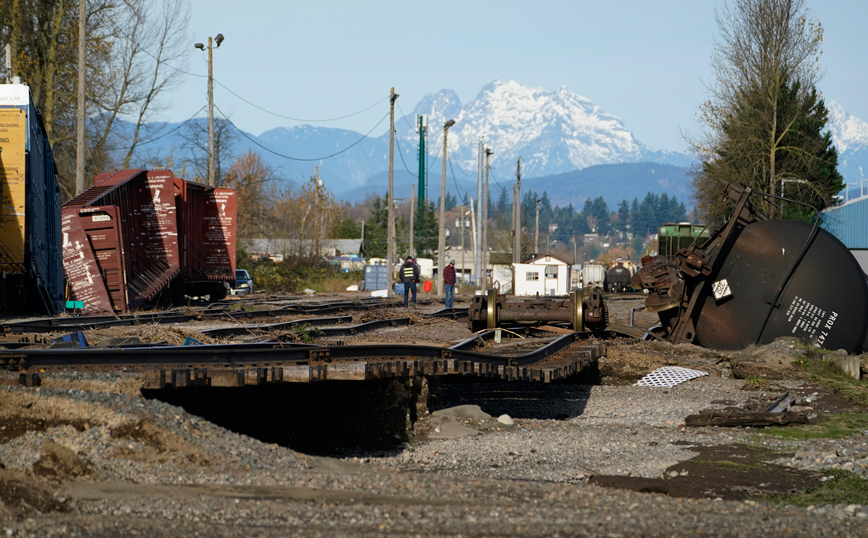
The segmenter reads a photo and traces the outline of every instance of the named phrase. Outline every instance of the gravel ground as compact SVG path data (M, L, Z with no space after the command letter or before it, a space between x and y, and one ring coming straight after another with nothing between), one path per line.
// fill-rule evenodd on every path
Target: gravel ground
M711 374L668 389L614 385L593 386L570 383L524 387L490 383L441 385L441 404L451 410L428 415L414 425L416 436L397 451L337 459L314 457L233 433L176 407L137 395L135 375L71 374L48 376L40 389L19 387L13 376L0 379L0 442L0 532L10 537L49 536L532 536L868 536L868 506L836 505L805 508L772 506L752 499L688 498L601 487L590 479L601 475L642 479L661 479L683 474L671 469L695 457L697 447L761 446L781 454L770 463L809 473L837 467L868 478L868 431L841 439L787 440L762 436L750 428L683 427L685 417L709 409L752 409L779 396L779 389L798 388L803 409L819 411L826 395L796 379L778 379L767 392L742 390L745 382L731 377L749 359L760 355L767 364L777 364L785 348L751 350L737 357L711 353L688 346L641 344L612 345L601 366L603 377L632 363L638 376L660 365L679 364ZM278 412L274 427L292 415Z

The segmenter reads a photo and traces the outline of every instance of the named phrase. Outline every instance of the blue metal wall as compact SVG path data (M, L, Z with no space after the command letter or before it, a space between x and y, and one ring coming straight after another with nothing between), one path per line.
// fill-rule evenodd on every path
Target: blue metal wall
M822 215L823 222L822 227L837 237L848 249L868 249L868 196L864 196L824 211Z

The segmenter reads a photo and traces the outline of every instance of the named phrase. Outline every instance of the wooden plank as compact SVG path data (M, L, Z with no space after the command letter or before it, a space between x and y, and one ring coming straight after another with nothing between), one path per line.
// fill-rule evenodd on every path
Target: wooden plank
M712 413L686 416L685 425L690 427L707 426L746 426L761 427L777 425L798 424L806 424L808 420L807 413L801 412L768 413L762 412L750 413L730 412L726 413Z

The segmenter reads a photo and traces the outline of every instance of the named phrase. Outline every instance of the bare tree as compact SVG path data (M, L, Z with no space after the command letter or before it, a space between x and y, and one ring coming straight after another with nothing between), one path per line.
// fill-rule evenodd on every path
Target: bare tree
M125 150L120 166L124 169L128 167L143 133L143 127L152 114L166 108L159 99L165 92L177 86L180 81L178 67L182 67L189 40L187 33L189 7L185 2L178 0L124 0L117 8L102 14L103 26L114 36L109 63L103 67L107 76L102 85L89 87L91 98L102 114L101 131L97 136L96 145L104 145L110 139L116 119L132 119L132 132L119 135Z
M184 140L183 149L187 155L184 160L185 168L187 164L193 167L194 176L199 181L207 183L209 172L209 135L207 125L207 120L190 121L183 130L179 131L179 136ZM225 118L215 118L214 127L215 175L219 184L223 179L223 170L228 162L234 158L233 148L237 135L233 126Z
M716 16L719 31L711 61L715 79L708 87L710 98L700 108L704 131L699 139L691 141L693 148L704 162L695 177L696 196L700 209L708 219L718 217L722 212L717 181L731 181L773 194L779 193L778 186L783 178L794 178L808 169L816 168L816 161L827 157L816 145L809 143L818 120L825 125L823 104L816 91L816 85L821 77L819 66L823 29L819 22L811 18L803 0L732 0ZM808 127L804 119L813 116Z
M314 176L298 187L288 185L278 198L273 217L275 237L282 240L285 255L304 258L317 257L323 252L321 248L334 222L342 215L342 207L328 190Z
M237 214L237 236L246 239L272 237L274 226L274 213L278 195L274 173L271 167L264 163L259 155L253 151L249 152L236 160L226 173L224 184L236 190L238 207Z
M88 0L87 5L87 133L88 161L86 169L89 174L129 165L142 135L142 129L150 114L160 109L159 97L174 84L178 72L168 66L179 67L187 45L188 0ZM73 0L0 0L0 36L13 46L14 72L30 85L38 108L42 111L48 136L54 151L64 200L74 195L78 20L79 1ZM125 133L118 128L117 118L132 119L133 129ZM117 148L123 148L122 157L115 162Z

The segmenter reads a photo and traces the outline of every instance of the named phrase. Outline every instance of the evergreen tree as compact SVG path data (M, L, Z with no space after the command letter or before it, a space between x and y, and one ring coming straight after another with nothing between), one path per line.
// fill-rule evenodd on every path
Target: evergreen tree
M371 209L371 218L367 220L364 232L364 236L363 253L365 257L371 257L386 258L388 251L388 232L387 228L388 218L388 209L385 199L375 194Z
M730 182L774 195L779 194L786 184L787 196L791 193L801 201L812 203L821 209L834 203L834 196L843 186L837 170L837 153L831 145L830 137L822 132L828 120L828 113L816 90L821 71L818 64L822 46L823 28L811 15L803 0L738 0L725 5L723 16L718 17L720 37L711 60L716 79L710 86L711 98L703 105L701 116L705 124L705 139L694 143L694 149L703 157L703 163L694 178L695 196L702 219L712 225L720 223L729 214L731 202L723 203L721 195L722 182ZM780 216L779 203L756 196L751 199L759 209L771 217Z
M388 205L386 201L388 194L382 197L375 195L371 209L371 218L366 221L363 240L363 253L365 257L374 257L385 258L388 254ZM404 256L400 253L407 251L407 243L402 239L406 225L405 219L400 218L395 221L396 245L395 243L397 257Z
M358 239L361 234L361 228L360 223L349 217L343 217L336 219L332 226L329 237L336 239Z
M546 192L544 191L540 198L540 230L548 230L552 220L553 212L551 202Z
M449 211L454 208L457 204L457 200L455 196L451 193L447 192L445 197L444 206L446 211Z
M623 199L619 205L618 208L619 226L621 230L626 232L630 227L630 208L628 203L626 199Z
M435 207L433 202L427 202L422 209L416 212L414 227L414 246L417 257L428 258L435 258L439 240L439 221L435 211Z
M495 213L494 218L496 227L500 229L507 229L511 228L512 214L512 205L510 201L505 187L502 187L494 210Z

